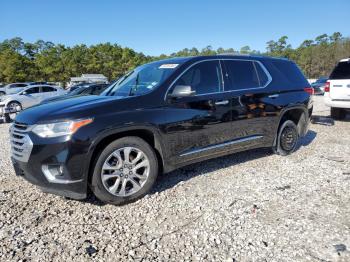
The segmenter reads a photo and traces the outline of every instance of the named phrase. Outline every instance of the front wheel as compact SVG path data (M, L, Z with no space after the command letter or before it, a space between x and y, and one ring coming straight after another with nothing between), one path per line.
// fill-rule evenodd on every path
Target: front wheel
M15 101L11 102L7 105L9 112L5 114L5 121L8 123L13 122L18 113L22 110L22 107L20 103Z
M135 201L148 193L152 187L158 175L158 163L156 155L154 151L150 145L142 139L138 137L124 137L113 142L106 147L101 153L95 163L91 184L91 188L96 197L102 201L117 205L121 205Z
M282 125L279 130L277 138L276 145L273 149L275 153L284 156L288 155L295 151L298 142L299 136L298 130L297 127L293 121L289 120L286 120Z

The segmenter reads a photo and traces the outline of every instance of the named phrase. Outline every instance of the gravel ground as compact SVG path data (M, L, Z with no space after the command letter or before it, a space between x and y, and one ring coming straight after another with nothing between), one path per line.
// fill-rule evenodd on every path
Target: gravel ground
M327 127L330 118L319 118L320 124L312 124L308 135L301 141L299 149L292 156L284 157L271 154L266 148L232 155L184 168L160 177L154 192L135 203L120 207L104 205L92 198L86 201L75 201L44 193L15 175L9 160L8 125L0 124L0 254L0 261L79 261L94 260L99 261L124 260L147 261L337 261L350 261L350 122L346 120ZM329 116L329 109L323 106L322 97L316 97L314 115Z

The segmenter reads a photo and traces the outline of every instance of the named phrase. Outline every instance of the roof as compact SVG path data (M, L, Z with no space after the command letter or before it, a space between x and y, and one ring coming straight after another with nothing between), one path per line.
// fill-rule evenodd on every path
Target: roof
M25 87L23 87L23 90L26 90L34 87L38 87L47 86L55 88L61 88L61 87L53 85L45 84L39 84L35 85L29 85Z
M275 57L260 55L250 54L244 55L246 54L233 54L229 53L231 54L222 54L216 55L200 56L180 57L171 58L162 60L155 61L154 63L160 63L158 62L167 63L177 63L181 64L191 60L196 61L208 59L222 59L226 58L243 59L266 60L264 59L275 60L289 60L289 59L282 57Z

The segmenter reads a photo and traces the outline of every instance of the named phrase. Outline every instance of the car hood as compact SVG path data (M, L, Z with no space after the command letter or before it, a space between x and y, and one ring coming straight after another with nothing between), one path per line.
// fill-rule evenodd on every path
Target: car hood
M67 93L62 95L57 96L44 99L41 103L42 104L44 104L50 102L63 100L72 98L82 96L80 95L76 95L74 96Z
M119 100L124 100L123 97L107 96L86 96L72 97L65 99L61 99L57 101L53 101L49 103L43 104L38 105L27 109L18 114L16 118L17 122L28 124L34 124L42 122L46 122L57 121L67 119L74 119L94 116L94 114L97 114L101 111L105 111L105 108L113 104L113 108L117 110L116 101Z

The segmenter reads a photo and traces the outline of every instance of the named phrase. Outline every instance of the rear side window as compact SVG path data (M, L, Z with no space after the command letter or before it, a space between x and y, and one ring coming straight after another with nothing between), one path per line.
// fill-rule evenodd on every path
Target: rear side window
M271 63L274 67L284 79L284 81L288 81L290 83L294 86L303 87L309 86L309 85L303 74L296 64L293 62L288 60L284 60L280 59L281 60L275 60L271 61Z
M201 62L197 64L192 67L183 75L179 78L175 85L184 85L191 86L192 90L196 91L196 94L206 94L218 92L220 91L221 81L220 82L221 76L221 71L219 61L204 61L206 62Z
M263 69L261 65L259 63L255 62L254 63L256 70L259 80L260 86L262 87L266 85L267 84L268 84L269 79L266 73Z
M268 81L268 77L264 71L261 67L259 63L253 61L231 60L224 60L225 67L227 71L228 85L225 85L225 90L231 90L248 89L253 88L262 87L266 85Z
M350 61L346 61L348 62L339 62L332 72L330 76L330 79L350 79Z

